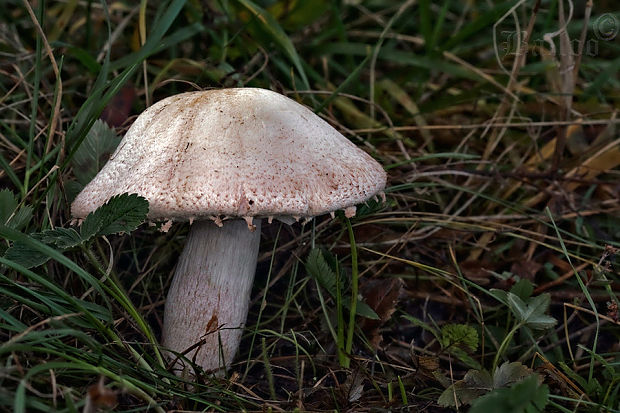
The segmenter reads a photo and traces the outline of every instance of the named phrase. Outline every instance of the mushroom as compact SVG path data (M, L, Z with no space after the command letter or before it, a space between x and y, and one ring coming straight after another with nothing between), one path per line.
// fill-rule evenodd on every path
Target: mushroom
M383 192L387 175L378 163L305 106L273 91L255 88L236 88L183 93L166 98L147 109L137 118L106 165L76 198L72 205L73 217L82 218L116 194L137 193L149 201L149 220L193 222L183 251L179 259L165 306L163 334L163 345L174 352L182 353L206 370L228 368L238 349L243 327L246 320L259 247L261 218L276 219L288 222L344 209L347 216L355 215L355 205Z

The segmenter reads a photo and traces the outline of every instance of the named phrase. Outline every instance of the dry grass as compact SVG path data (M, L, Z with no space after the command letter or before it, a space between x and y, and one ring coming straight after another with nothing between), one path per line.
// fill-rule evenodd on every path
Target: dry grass
M168 95L196 88L250 86L271 88L316 109L330 123L384 165L389 175L387 200L360 207L349 238L345 218L320 217L304 226L265 225L249 319L240 354L225 379L201 372L195 380L182 380L169 373L155 348L161 329L164 300L188 226L176 224L166 235L144 224L130 235L101 237L67 251L54 245L45 264L26 269L4 255L0 260L0 407L7 411L188 410L357 411L455 411L440 395L452 384L452 400L487 402L480 393L468 400L458 390L467 371L492 371L505 362L521 363L527 374L537 373L547 396L508 381L492 403L504 412L517 391L530 401L543 396L548 411L620 411L617 250L620 246L620 140L618 136L618 16L611 3L527 2L458 4L419 2L264 2L268 12L245 0L227 2L143 2L139 5L71 1L50 3L9 2L0 15L0 185L16 194L17 207L0 205L1 256L16 239L38 249L35 233L54 228L71 228L69 204L79 187L79 170L72 158L96 119L102 116L121 136L144 107ZM352 351L345 367L337 355L341 343L329 331L339 323L335 304L350 293L348 280L336 294L306 269L309 253L318 247L350 276L352 248L357 252L361 298L380 318L356 317ZM523 315L515 296L528 305L542 303L536 318Z

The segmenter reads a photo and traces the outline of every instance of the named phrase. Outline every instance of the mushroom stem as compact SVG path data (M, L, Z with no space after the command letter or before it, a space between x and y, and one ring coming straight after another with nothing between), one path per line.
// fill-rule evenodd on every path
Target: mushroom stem
M163 345L169 349L182 354L207 370L214 370L221 367L228 368L238 349L248 310L252 285L255 272L260 238L260 219L255 219L256 230L249 232L247 223L242 220L226 221L221 229L212 221L200 221L193 224L177 266L165 307L163 334ZM179 361L175 368L183 367Z

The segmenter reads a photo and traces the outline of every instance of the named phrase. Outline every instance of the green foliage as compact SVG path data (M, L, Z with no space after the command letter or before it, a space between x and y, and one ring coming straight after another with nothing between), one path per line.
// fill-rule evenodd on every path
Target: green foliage
M441 327L440 341L442 348L450 351L450 348L461 348L471 352L473 352L477 350L479 340L477 331L473 327L463 324L448 324Z
M446 352L454 356L467 366L476 369L481 369L481 364L469 355L473 353L478 349L479 339L478 331L471 326L464 324L447 324L439 328L432 326L413 316L406 314L402 317L408 320L414 325L419 327L432 334L441 346L441 350Z
M54 247L62 251L85 244L97 236L131 232L145 221L148 211L148 200L135 194L122 194L113 197L100 207L87 216L81 226L79 232L72 228L58 228L37 233L29 234L32 238ZM50 256L40 251L33 250L29 245L22 242L15 242L5 253L5 258L20 264L26 268L31 268L42 264L49 260Z
M13 229L20 230L25 227L32 216L32 207L27 205L18 207L18 201L14 194L8 189L0 190L0 224L3 224Z
M341 283L343 286L345 279L344 275L341 270L337 276L336 273L327 262L321 249L316 248L311 250L307 257L305 267L309 274L318 281L319 285L327 291L333 296L335 296L337 283Z
M520 363L516 362L510 363L506 362L497 368L493 376L493 388L496 389L506 387L523 379L531 375L532 374L532 370Z
M132 231L145 221L149 209L148 202L146 199L136 194L120 194L112 197L103 205L96 210L90 213L84 220L81 226L80 231L81 238L85 241L89 240L93 237L121 233L128 233Z
M176 34L184 30L183 36L174 36L164 39L165 35L185 4L185 0L173 0L164 5L150 26L152 28L146 41L139 51L125 56L115 61L113 66L110 62L110 47L106 50L104 62L91 89L87 99L73 119L67 130L67 140L69 156L65 162L69 162L105 107L135 72L142 61L155 52L164 45L170 47L178 42L191 36L196 31L190 31L192 26L181 29ZM123 68L112 80L108 81L112 68L117 69ZM108 19L108 36L112 37ZM103 9L107 13L107 7Z
M453 383L439 397L438 402L441 406L448 407L458 407L462 405L470 404L484 395L497 393L500 396L492 396L492 400L498 400L496 397L503 401L502 396L507 399L506 403L512 403L513 384L522 382L528 378L534 380L538 388L539 377L528 368L520 363L515 362L511 363L507 362L498 367L492 375L486 370L470 370L465 374L464 378ZM527 394L526 399L531 400L539 400L540 394ZM510 386L510 392L498 392L500 390L506 390ZM502 410L487 410L490 411L504 411ZM529 390L529 384L525 386ZM513 410L505 410L509 413ZM544 399L546 403L546 394Z
M53 245L60 249L68 249L79 245L86 241L79 232L72 228L64 228L60 227L52 230L47 230L41 233L36 236L39 240L49 245Z
M302 81L300 86L307 88L310 87L305 71L304 67L295 47L288 36L271 14L250 0L234 0L234 3L248 11L251 15L250 25L257 27L257 31L264 34L269 38L280 48L295 67Z
M548 402L549 394L549 389L547 385L540 385L540 381L538 375L531 375L508 388L498 388L483 396L476 399L468 413L508 412L513 413L535 413L542 412Z
M268 10L277 20L281 22L282 27L288 32L292 30L298 30L308 26L313 23L327 12L328 12L330 4L329 0L315 0L311 2L306 1L282 2L275 2L271 4Z
M11 247L6 250L3 256L7 259L12 261L26 268L32 268L43 264L50 259L49 255L41 251L34 250L27 244L16 240ZM33 234L32 239L39 239L38 233L37 236Z
M380 200L371 199L366 202L358 206L356 210L356 219L360 219L377 213L382 210L386 208L386 203Z
M511 312L515 317L517 321L509 332L503 338L495 356L493 366L497 366L516 333L522 329L525 336L530 337L533 341L532 330L544 331L550 329L557 323L556 319L546 314L549 308L551 298L549 294L542 294L535 297L531 297L533 290L528 282L521 282L514 285L511 291L507 292L502 290L492 289L489 294L509 308Z
M476 412L617 411L620 397L616 317L620 223L615 202L619 159L614 109L618 106L618 39L602 39L619 13L608 2L597 2L588 21L587 2L577 3L565 28L575 46L582 30L587 34L580 65L565 69L558 60L566 51L551 53L543 35L561 30L553 42L559 49L564 40L558 17L559 2L542 2L536 16L533 2L367 1L234 0L230 1L167 0L159 2L31 2L9 0L0 12L0 189L0 410L17 412L167 410L236 411L303 408L309 411L436 410L437 393L444 409ZM132 231L148 211L144 202L124 194L90 215L79 226L65 226L72 199L102 166L133 117L161 98L190 89L235 86L265 87L281 92L314 109L349 139L385 166L389 176L388 201L359 204L348 246L339 222L318 218L311 232L297 224L280 232L277 242L268 237L274 226L265 227L257 281L264 299L252 304L244 338L264 344L260 350L246 345L227 377L212 377L196 368L197 377L174 375L158 351L157 335L172 270L184 239L182 225L165 235L149 227L128 237L109 237L105 246L99 236ZM404 286L393 308L402 322L386 323L352 293L348 261L335 258L348 248L355 250L360 279L401 278ZM530 18L534 23L523 68L514 67L516 35L528 30ZM104 109L119 109L125 122L116 132L99 120ZM544 384L528 367L538 352L546 360ZM308 251L305 273L290 251L307 251L308 242L326 247ZM116 405L100 406L90 397L103 390ZM572 73L573 96L561 87L566 73ZM275 381L260 379L262 360ZM571 269L573 273L559 285L553 282ZM130 91L126 107L115 99ZM343 329L363 333L350 340ZM316 310L317 294L323 311Z
M448 324L441 327L440 333L438 335L442 349L455 356L469 367L480 368L480 364L469 355L478 349L479 338L476 329L468 325L462 324Z
M535 297L531 297L533 290L532 284L527 280L520 280L507 292L502 290L492 289L491 294L498 300L510 308L511 311L519 322L521 326L525 326L535 330L545 330L551 328L557 323L556 319L550 316L546 315L551 301L549 294L542 294Z
M549 307L550 303L550 294L544 294L531 298L525 302L515 294L509 292L507 298L510 308L520 322L526 326L536 330L544 330L553 327L558 321L552 317L545 314Z
M523 301L527 301L531 296L534 290L534 286L529 280L525 279L521 279L514 284L510 290L511 293L515 295Z
M337 265L337 260L331 254L327 254L327 260L320 249L314 248L308 255L306 262L306 269L311 276L316 279L320 286L328 292L334 299L337 295L337 283L340 283L340 291L346 291L346 276L343 269L338 266L339 270L339 274L337 277L335 268ZM362 301L358 299L356 309L356 315L375 320L380 318L375 311ZM342 295L342 303L345 308L350 308L350 295Z
M562 371L569 379L573 381L591 398L599 398L606 391L596 377L589 378L585 378L579 375L564 362L559 362L558 364ZM595 355L595 359L603 366L603 377L604 377L612 382L620 382L620 371L613 369L610 364L599 355Z
M492 389L493 379L487 370L469 370L462 380L457 381L446 389L440 396L438 400L438 405L445 407L456 407L465 404L469 404L474 400Z
M82 143L76 151L71 162L77 180L82 187L91 181L94 177L101 169L120 141L120 139L116 134L115 130L111 128L103 121L99 119L92 126Z

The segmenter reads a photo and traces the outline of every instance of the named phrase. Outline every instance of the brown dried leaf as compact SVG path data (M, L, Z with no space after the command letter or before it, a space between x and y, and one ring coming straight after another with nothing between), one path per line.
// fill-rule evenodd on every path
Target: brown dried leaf
M117 404L117 391L105 387L104 382L104 378L101 376L97 383L92 385L88 388L86 404L84 408L84 412L93 412L98 411L101 409L109 409L114 408Z
M391 317L395 310L403 284L401 278L393 278L391 279L364 279L360 286L360 292L364 298L365 303L372 308L379 317L380 320L362 319L360 323L362 329L366 334L371 344L377 349L382 341L382 337L379 331L380 327Z
M566 146L570 153L574 156L578 156L582 154L588 150L589 146L586 140L584 132L582 125L578 124L570 125L566 128Z
M431 356L421 355L417 357L418 367L422 370L426 372L433 372L439 368L439 358L436 356Z
M533 280L537 272L542 268L542 264L529 260L521 260L513 263L509 271L523 279Z
M579 166L570 171L567 175L569 177L577 177L586 180L591 180L598 176L598 175L609 171L620 166L620 146L618 146L618 142L612 142L587 159ZM582 183L578 182L572 182L567 185L567 191L574 191Z
M101 117L106 123L112 127L120 127L128 118L134 101L136 97L136 92L134 87L130 85L123 87L110 101L103 111Z

